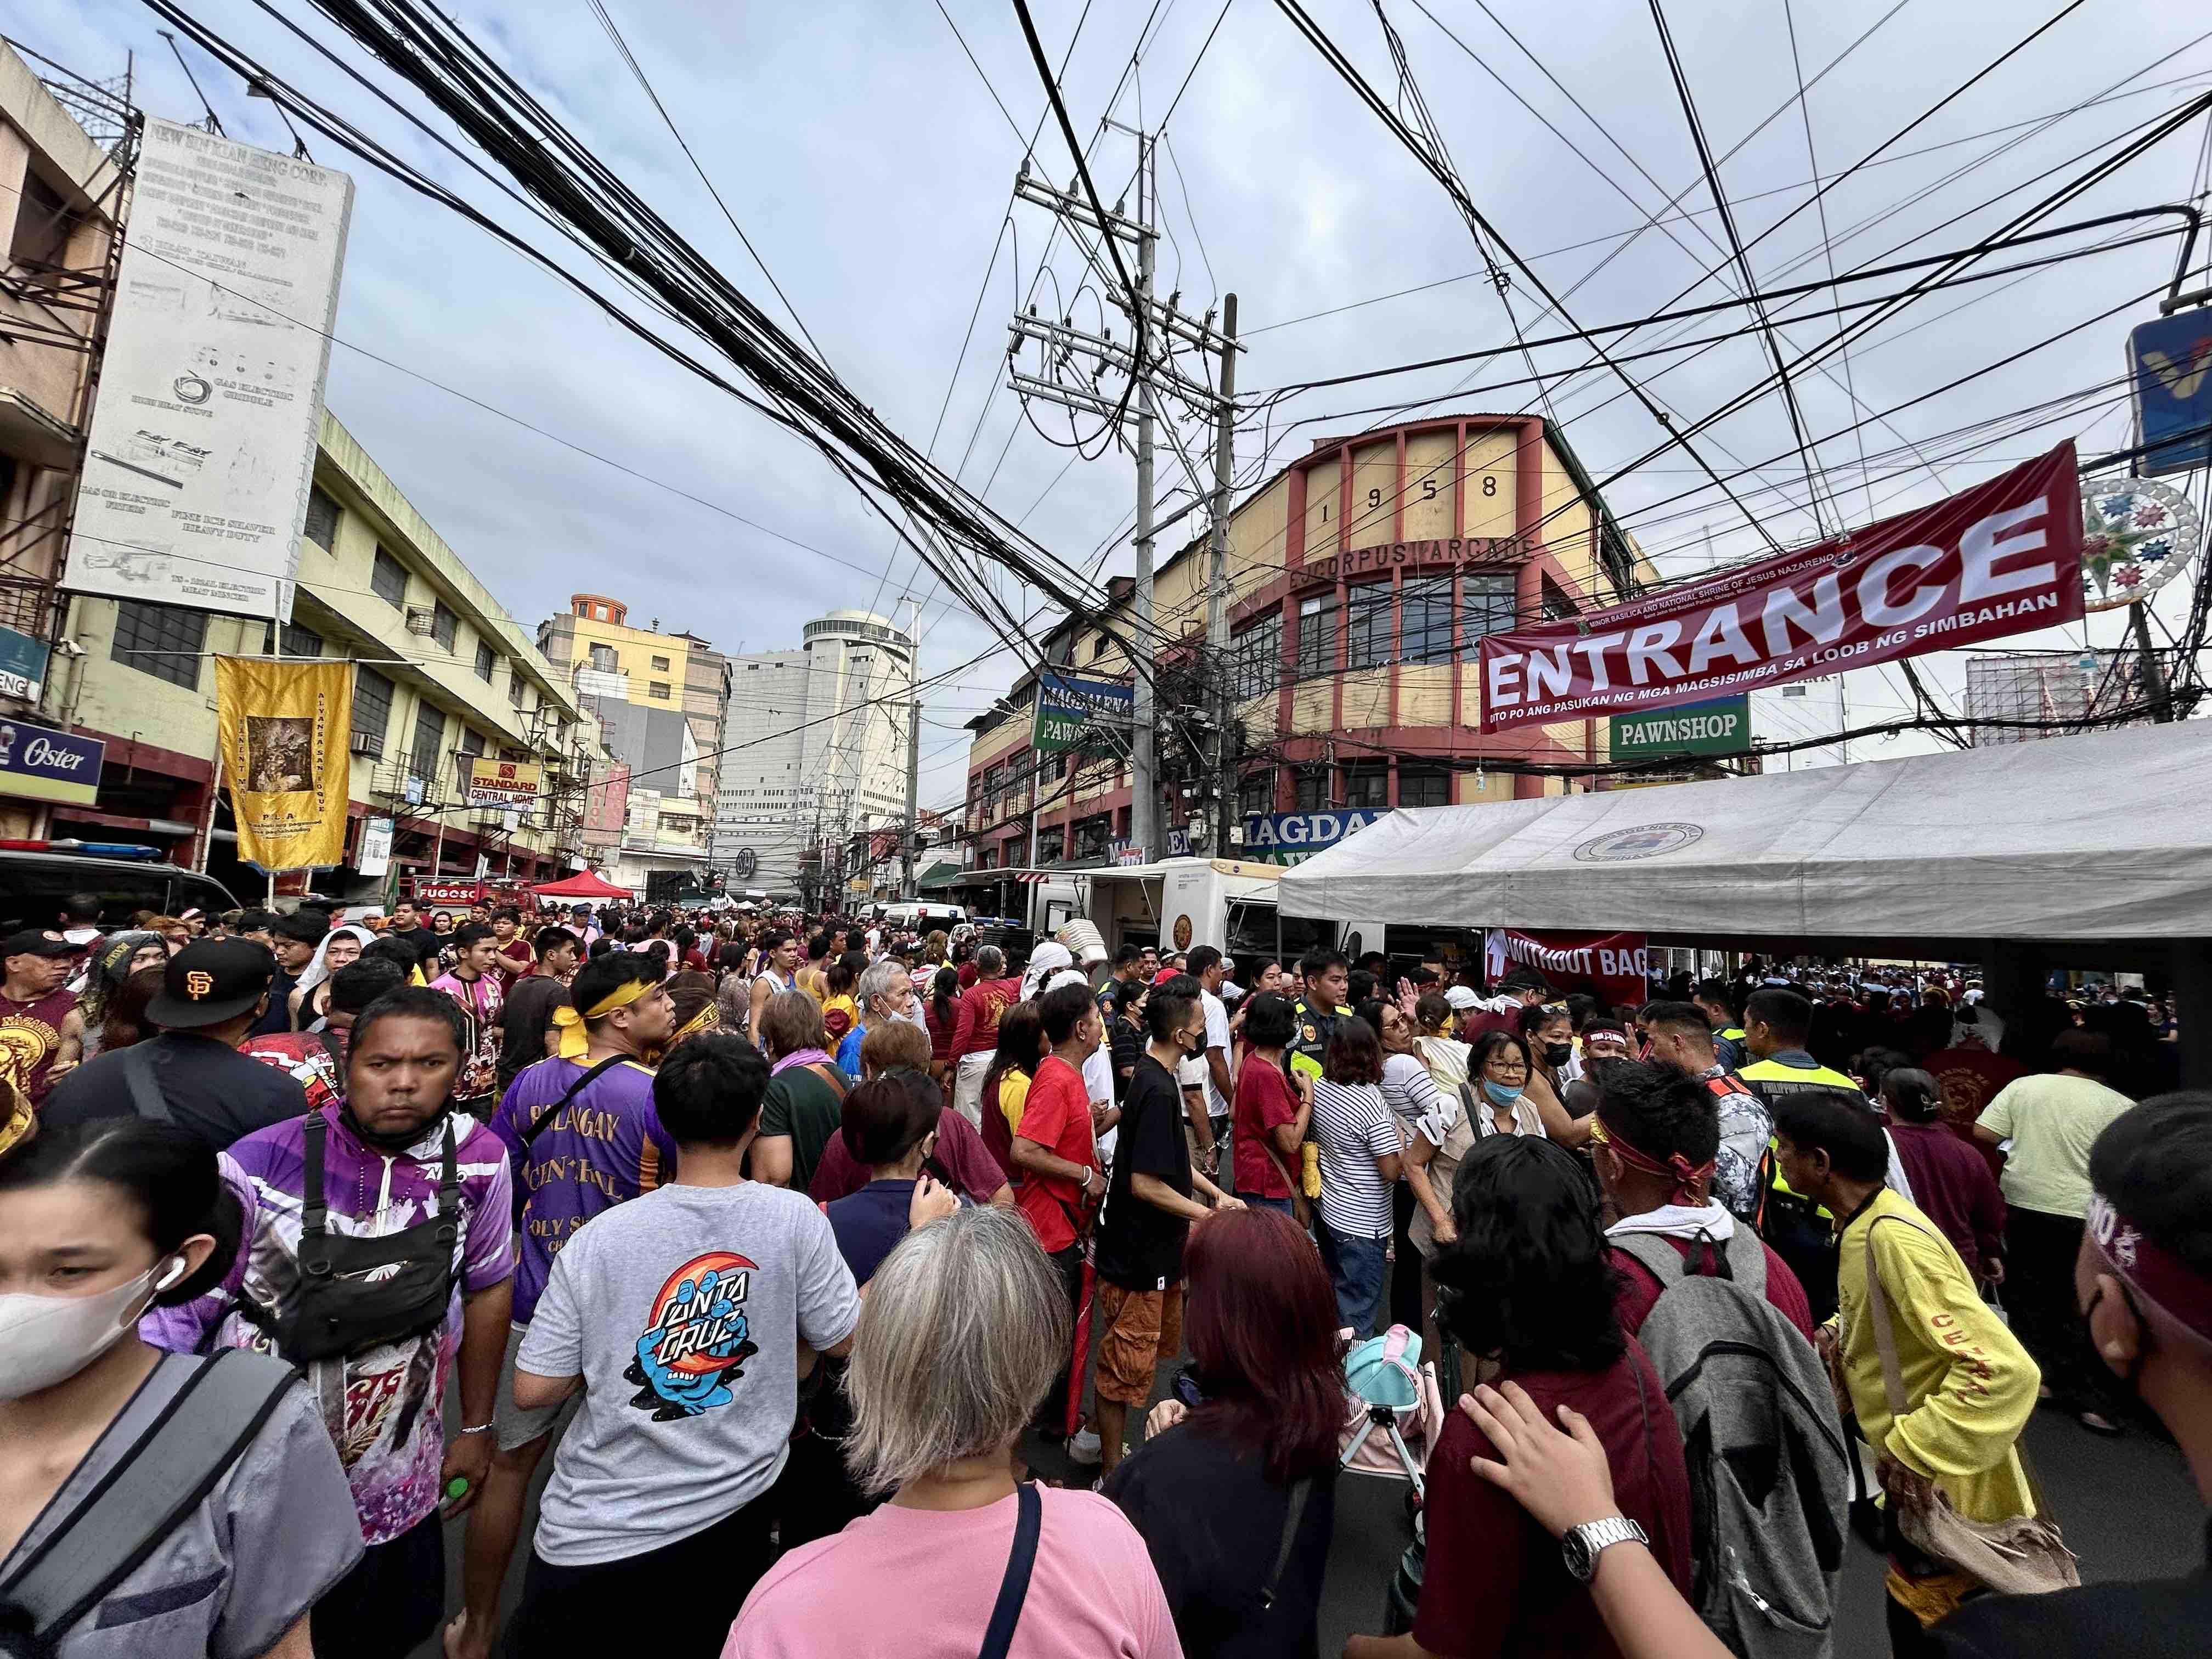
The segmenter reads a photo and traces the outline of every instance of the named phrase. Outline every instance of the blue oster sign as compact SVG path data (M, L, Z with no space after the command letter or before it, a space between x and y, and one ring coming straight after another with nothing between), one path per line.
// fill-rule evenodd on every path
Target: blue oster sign
M2143 453L2136 465L2139 475L2154 476L2212 465L2212 307L2184 312L2139 325L2130 333L2129 362Z
M100 786L105 747L104 742L19 720L0 720L0 794L88 806L95 801Z

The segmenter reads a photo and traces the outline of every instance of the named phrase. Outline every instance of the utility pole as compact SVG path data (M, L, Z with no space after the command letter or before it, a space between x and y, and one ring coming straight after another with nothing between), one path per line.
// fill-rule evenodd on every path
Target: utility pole
M921 702L918 696L909 702L905 801L905 828L902 843L901 897L910 902L917 898L916 869L919 834L919 758Z
M1101 219L1084 195L1032 177L1025 157L1015 184L1018 198L1048 209L1074 230L1079 246L1108 235L1135 249L1137 273L1134 299L1115 293L1115 302L1132 325L1132 344L1115 342L1109 328L1096 334L1076 328L1073 316L1056 319L1039 316L1033 306L1010 324L1009 384L1017 392L1133 427L1136 477L1132 645L1148 659L1152 655L1156 444L1161 392L1200 418L1214 418L1219 399L1212 386L1183 373L1172 360L1177 342L1202 354L1230 356L1237 348L1212 326L1213 313L1194 320L1178 310L1179 292L1163 304L1152 296L1158 230L1149 221L1157 199L1155 135L1109 119L1104 124L1136 139L1138 149L1135 216L1126 216L1120 202ZM1152 860L1165 852L1157 760L1158 718L1149 659L1133 663L1131 841ZM1099 380L1112 374L1133 380L1133 397L1100 388ZM1026 373L1019 362L1024 343L1037 344L1042 356L1039 373ZM1109 289L1119 288L1109 270L1105 275ZM1192 487L1203 488L1194 470Z
M1139 648L1149 651L1154 611L1155 414L1151 381L1140 373L1137 386L1138 414L1135 459L1137 491L1133 595L1133 635ZM1159 822L1159 796L1156 758L1157 718L1150 676L1133 672L1131 839L1146 863L1158 859L1164 850ZM1139 245L1139 301L1146 309L1152 305L1156 236L1146 233ZM1145 182L1147 169L1139 165L1139 213L1144 215L1147 203ZM1140 138L1140 161L1149 159L1149 144Z
M1213 857L1228 857L1233 817L1237 804L1237 757L1232 739L1235 708L1227 620L1229 530L1236 422L1235 374L1237 297L1233 292L1224 296L1222 332L1224 343L1220 362L1206 608L1206 647L1214 684L1213 760L1214 815Z

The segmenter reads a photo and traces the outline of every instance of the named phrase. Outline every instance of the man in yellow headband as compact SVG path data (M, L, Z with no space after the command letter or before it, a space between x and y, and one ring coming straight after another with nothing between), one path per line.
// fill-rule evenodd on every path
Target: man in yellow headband
M677 1147L654 1112L648 1056L665 1048L675 1031L674 1012L653 957L617 950L584 963L569 986L568 1006L554 1011L558 1054L523 1068L506 1091L490 1127L507 1146L521 1206L512 1328L501 1373L494 1422L481 1428L497 1436L492 1469L470 1520L464 1570L465 1612L452 1630L447 1650L459 1659L486 1659L495 1637L502 1581L520 1533L529 1482L559 1426L563 1407L522 1412L512 1398L515 1356L559 1249L589 1218L659 1185L673 1170Z

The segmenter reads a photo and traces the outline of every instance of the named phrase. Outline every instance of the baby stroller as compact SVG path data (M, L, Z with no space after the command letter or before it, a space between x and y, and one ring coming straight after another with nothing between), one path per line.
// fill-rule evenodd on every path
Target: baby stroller
M1417 1510L1425 1493L1425 1459L1443 1426L1444 1397L1434 1361L1424 1364L1420 1336L1402 1325L1394 1325L1382 1335L1351 1345L1344 1362L1348 1395L1346 1419L1340 1435L1340 1465L1345 1471L1405 1480L1411 1484L1408 1510Z

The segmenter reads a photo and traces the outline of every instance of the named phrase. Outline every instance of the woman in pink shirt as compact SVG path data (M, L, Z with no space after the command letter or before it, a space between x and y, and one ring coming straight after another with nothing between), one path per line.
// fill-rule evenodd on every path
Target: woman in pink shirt
M836 1534L791 1550L757 1583L732 1628L722 1659L1180 1659L1182 1651L1165 1598L1143 1540L1111 1501L1093 1493L1016 1483L1012 1449L1069 1347L1068 1315L1053 1270L1018 1213L986 1206L913 1231L884 1259L871 1282L851 1356L848 1383L854 1419L845 1455L858 1484L892 1497ZM1003 1594L1017 1609L1010 1632L993 1616Z

